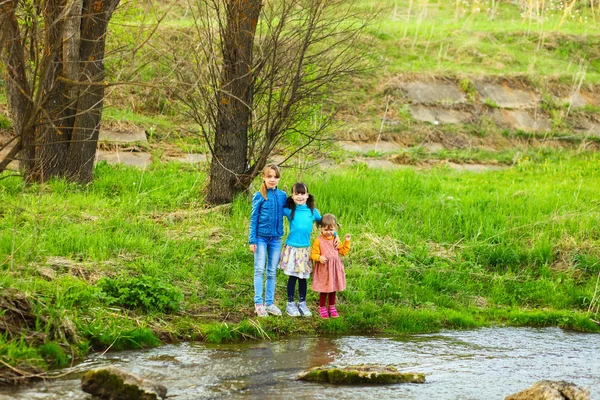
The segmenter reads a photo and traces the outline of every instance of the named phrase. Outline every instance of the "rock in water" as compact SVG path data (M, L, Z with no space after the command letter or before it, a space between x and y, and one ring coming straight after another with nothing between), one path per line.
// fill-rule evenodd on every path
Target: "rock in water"
M508 396L504 400L590 400L590 393L588 389L576 385L565 381L554 381L544 380L536 383L530 388Z
M389 366L365 365L360 365L356 366L350 366L339 368L334 366L324 367L316 367L303 372L298 375L297 379L316 382L327 382L335 384L380 384L403 383L425 383L425 375L422 373L417 373L409 372L405 373L397 371L394 367Z
M81 386L84 391L105 400L152 400L165 399L167 391L165 386L140 377L132 373L126 372L114 367L106 367L86 372L82 377Z

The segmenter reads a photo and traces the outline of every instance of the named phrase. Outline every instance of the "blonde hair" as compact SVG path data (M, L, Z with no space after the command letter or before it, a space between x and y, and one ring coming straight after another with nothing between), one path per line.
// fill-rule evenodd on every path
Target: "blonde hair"
M267 164L263 169L262 174L263 180L259 191L265 200L267 200L267 187L264 178L266 175L270 170L274 171L277 178L280 178L281 175L279 167L275 164Z

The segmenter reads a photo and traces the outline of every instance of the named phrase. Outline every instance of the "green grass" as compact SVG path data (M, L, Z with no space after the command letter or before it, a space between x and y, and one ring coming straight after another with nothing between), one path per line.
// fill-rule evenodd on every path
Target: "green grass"
M334 213L343 225L340 234L353 233L353 249L346 259L348 289L339 295L340 320L273 318L255 320L252 305L252 254L246 249L249 197L240 195L230 207L209 210L203 209L204 172L184 164L155 164L145 171L100 163L93 184L82 187L59 181L26 187L14 176L0 181L0 258L0 287L26 294L34 320L20 335L0 334L2 361L31 371L66 365L91 350L147 347L171 340L204 340L212 342L269 338L298 333L352 334L378 332L397 333L433 332L442 329L466 329L494 325L556 326L595 333L600 330L588 312L600 266L599 231L600 208L595 189L600 183L600 159L595 153L539 152L520 157L510 169L478 173L458 172L442 167L419 171L411 169L381 172L361 165L333 170L313 170L305 179L321 211ZM275 299L282 305L285 290L285 277L279 276ZM292 186L294 173L284 170L282 186ZM121 292L102 283L124 282ZM309 291L309 304L314 305L317 295Z
M204 209L205 169L191 165L154 163L146 170L98 164L93 183L84 187L58 180L42 185L24 186L19 178L7 176L0 183L0 301L14 291L24 294L30 307L22 330L0 333L0 360L28 372L68 365L93 350L147 347L174 340L222 341L272 338L292 334L418 333L496 325L554 326L598 333L597 315L588 312L600 267L600 205L595 188L600 185L600 158L596 153L527 146L532 141L567 136L563 106L546 96L542 106L553 122L553 132L541 134L502 130L485 118L460 126L440 126L437 132L450 137L463 134L500 143L498 152L481 148L448 149L430 152L417 145L395 154L402 163L434 167L388 171L370 170L363 163L336 169L285 170L281 185L291 187L295 174L307 183L321 211L334 213L343 225L340 233L353 233L353 249L346 259L348 289L339 295L340 320L273 318L257 321L253 314L252 254L246 249L249 197L241 194L228 208ZM361 44L370 48L376 72L353 83L339 107L352 117L338 129L378 133L386 103L384 90L388 80L402 74L445 75L456 80L471 102L474 92L471 76L516 76L533 84L545 95L545 78L570 86L582 69L579 61L587 62L585 84L599 84L600 24L591 19L590 9L582 8L559 27L561 12L549 9L543 22L524 18L515 4L478 2L480 9L447 1L411 3L361 1L363 11L379 11ZM205 144L168 89L171 70L156 57L167 44L180 43L191 20L176 6L150 43L134 57L107 58L107 70L113 80L122 68L121 75L151 86L117 87L108 97L104 116L107 123L143 126L152 142L168 142L187 152L206 152ZM120 8L112 22L109 47L134 46L148 36L147 28L131 29L155 18L140 7ZM402 120L390 130L394 134L408 134L419 144L431 133L413 122L406 104L391 103L389 110ZM500 164L506 169L476 173L455 171L431 159L460 163ZM279 276L277 302L284 303L285 277ZM570 115L598 113L598 106L588 106ZM373 150L365 156L378 159L388 155ZM6 103L5 91L0 89L0 105ZM316 294L309 292L309 303L315 305ZM1 115L0 128L11 128ZM522 147L512 147L510 140L520 141ZM0 380L9 371L0 366ZM346 155L340 151L334 153L339 161ZM173 34L177 41L163 40Z
M338 133L351 132L348 136L374 139L379 131L382 116L386 107L386 92L396 79L440 77L454 79L473 103L475 97L472 79L506 77L525 82L548 98L549 84L559 84L569 88L583 75L583 86L600 84L600 15L592 15L592 9L579 2L561 25L562 3L546 2L543 15L528 14L516 4L494 1L477 2L433 1L384 1L358 0L355 8L371 22L357 46L371 62L372 73L352 81L347 91L336 99L336 108L341 111ZM185 114L185 107L178 101L172 66L167 56L174 50L186 51L196 44L186 43L187 33L193 24L192 14L186 5L165 3L152 6L125 1L116 11L111 21L106 64L108 81L134 82L130 85L116 85L108 94L104 114L105 122L111 125L133 125L147 130L153 151L160 152L165 143L177 146L182 152L206 152L207 147L196 126ZM415 143L431 137L422 124L413 122L404 100L396 99L389 107L397 125L385 127L384 134L390 137L400 137L405 144L416 132L421 132ZM441 127L442 132L467 134L491 143L499 135L500 128L483 116L476 116L476 122ZM553 126L550 136L565 136L574 125L566 118L564 106L554 101L550 104L543 103L541 107ZM518 138L537 140L549 135L507 131L502 147L511 147ZM588 105L584 109L571 110L570 114L595 114L599 105ZM10 129L9 120L0 116L0 128ZM5 92L0 85L0 108L6 104ZM164 14L160 26L154 31L154 25ZM578 145L582 140L573 140L573 145Z
M379 54L386 54L390 72L410 71L419 72L434 71L447 73L454 72L473 74L500 74L529 73L533 68L538 75L573 74L578 66L573 61L580 58L596 63L590 55L597 55L600 27L593 19L590 8L574 10L561 27L562 12L555 10L546 10L544 19L526 19L515 4L484 2L465 7L465 3L460 3L457 10L455 2L389 2L381 3L381 10L368 32L374 37ZM586 77L594 82L598 82L598 66L594 64L590 75ZM498 8L491 8L492 4L496 4Z
M371 75L360 77L338 100L335 106L359 118L344 122L350 130L366 133L377 132L386 102L382 89L398 75L442 76L456 78L467 95L473 96L473 87L462 84L471 77L517 77L530 83L543 94L548 80L571 85L579 75L584 74L584 85L600 83L600 16L592 14L591 8L578 4L561 24L563 13L560 3L546 2L542 15L529 14L516 4L494 1L477 2L433 1L383 1L361 0L356 2L356 9L370 23L357 48L365 50L373 68ZM186 33L193 25L192 13L186 6L165 4L149 8L127 3L118 8L111 22L111 34L108 38L108 49L131 49L148 39L148 44L132 54L126 53L107 58L108 77L127 79L150 86L117 86L109 96L110 104L129 112L108 111L107 116L111 122L133 122L156 131L158 140L181 137L180 147L185 151L200 151L206 148L187 138L196 134L197 130L184 115L184 108L176 100L173 83L172 67L164 56L179 48L187 49L195 44L186 43ZM153 34L153 25L163 14L167 15ZM484 128L472 132L466 131L480 137L485 136ZM397 126L399 132L410 132L410 127Z

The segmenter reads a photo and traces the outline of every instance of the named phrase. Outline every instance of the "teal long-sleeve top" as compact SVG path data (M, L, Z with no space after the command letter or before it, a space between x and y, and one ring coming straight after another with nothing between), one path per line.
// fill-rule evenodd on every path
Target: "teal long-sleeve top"
M310 210L310 208L306 205L296 205L294 217L291 221L290 219L292 210L289 208L283 208L284 215L288 220L290 224L290 231L285 243L289 246L298 247L309 247L311 244L310 238L313 228L315 222L319 223L321 220L321 215L317 209Z

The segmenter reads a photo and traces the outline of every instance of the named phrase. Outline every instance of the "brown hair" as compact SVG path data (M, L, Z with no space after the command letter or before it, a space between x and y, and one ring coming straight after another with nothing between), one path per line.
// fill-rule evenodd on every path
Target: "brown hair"
M321 227L325 226L326 227L330 227L339 228L339 225L336 218L333 214L329 213L322 215L321 224L320 222Z
M265 176L268 172L270 170L274 171L277 178L280 178L281 175L279 167L275 164L268 164L263 168L262 175L263 179L262 184L259 191L265 200L267 200L267 187L265 182L264 179Z

